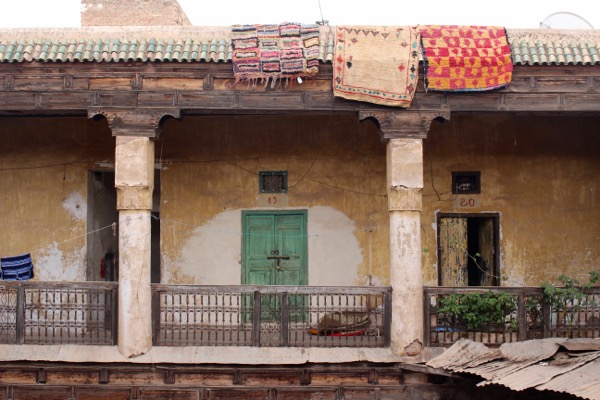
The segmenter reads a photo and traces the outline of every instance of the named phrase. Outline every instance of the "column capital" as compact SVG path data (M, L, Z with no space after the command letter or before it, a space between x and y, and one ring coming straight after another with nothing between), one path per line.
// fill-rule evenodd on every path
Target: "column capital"
M128 136L151 137L157 137L159 132L160 124L163 117L168 116L179 118L181 113L179 108L141 108L130 109L103 107L92 107L88 109L88 118L92 118L101 115L105 117L112 132L113 136Z
M429 132L432 121L437 118L441 118L445 120L450 120L450 111L437 110L433 111L388 110L367 110L363 111L359 111L359 118L361 121L365 119L371 118L375 120L380 128L383 140L387 140L397 138L426 138Z
M389 188L388 189L388 211L422 211L422 188L413 188L398 186L394 186Z
M154 187L154 139L147 137L123 136L116 136L115 161L115 185L117 192L117 208L120 210L152 210L152 195Z
M147 186L116 186L117 198L117 210L152 210L153 202L153 185Z

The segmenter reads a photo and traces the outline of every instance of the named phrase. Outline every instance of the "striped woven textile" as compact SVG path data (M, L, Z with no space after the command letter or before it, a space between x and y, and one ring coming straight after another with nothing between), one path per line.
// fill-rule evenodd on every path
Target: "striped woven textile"
M33 264L30 253L20 255L0 258L0 278L6 281L13 281L28 280L34 277Z
M420 27L420 33L422 44L424 62L425 90L454 91L478 91L496 89L510 84L512 77L513 65L511 57L511 48L507 39L506 30L502 27L434 25Z
M317 25L311 25L292 23L257 25L233 25L232 30L232 44L233 48L232 59L234 74L236 82L274 79L287 79L312 76L318 74L319 38L319 30Z

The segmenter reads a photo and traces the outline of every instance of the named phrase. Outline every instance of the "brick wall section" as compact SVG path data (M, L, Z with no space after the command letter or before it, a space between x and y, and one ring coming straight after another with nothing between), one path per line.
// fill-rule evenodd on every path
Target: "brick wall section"
M179 4L177 0L81 0L81 26L166 26L171 25L188 26L192 25L187 16Z

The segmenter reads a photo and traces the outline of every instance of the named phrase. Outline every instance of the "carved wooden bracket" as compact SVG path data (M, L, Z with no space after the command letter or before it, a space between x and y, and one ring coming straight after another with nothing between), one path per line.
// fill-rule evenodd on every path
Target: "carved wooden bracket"
M103 115L108 121L109 128L111 129L113 136L132 136L157 137L159 132L160 122L163 117L168 115L176 118L180 117L180 108L163 108L151 109L147 108L137 109L114 109L98 107L93 107L88 109L88 118L92 118L98 115Z
M386 140L397 138L426 138L429 132L432 121L437 118L442 118L446 120L450 120L450 111L436 110L438 111L421 111L399 110L389 111L381 110L369 110L367 111L359 111L359 118L361 121L368 118L372 118L376 120L382 133L382 138Z

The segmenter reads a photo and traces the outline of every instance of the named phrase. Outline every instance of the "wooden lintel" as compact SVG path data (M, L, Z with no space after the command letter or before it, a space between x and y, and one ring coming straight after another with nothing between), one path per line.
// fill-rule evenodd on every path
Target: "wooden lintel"
M398 138L426 138L432 121L437 118L441 118L446 120L450 120L450 111L418 111L399 110L395 111L359 111L359 120L371 118L376 121L381 131L383 140Z
M157 137L161 119L166 116L170 116L175 118L179 118L181 113L179 108L148 108L124 109L96 107L90 107L88 110L88 117L91 118L101 115L107 119L109 127L112 130L113 136L132 136Z

